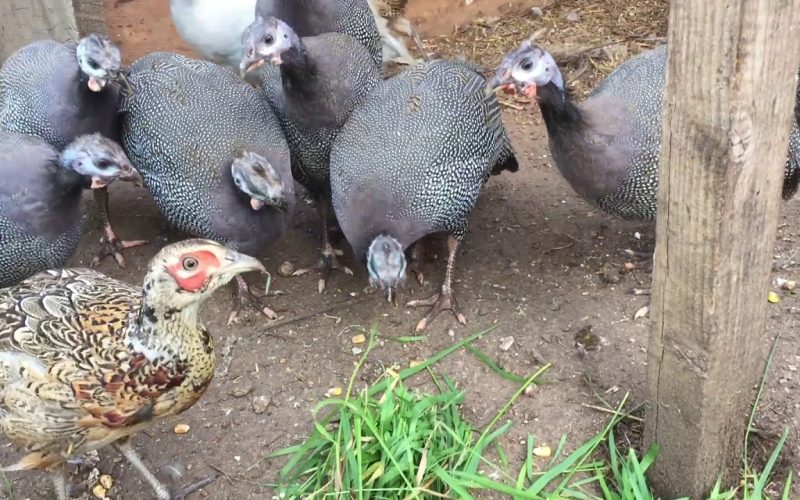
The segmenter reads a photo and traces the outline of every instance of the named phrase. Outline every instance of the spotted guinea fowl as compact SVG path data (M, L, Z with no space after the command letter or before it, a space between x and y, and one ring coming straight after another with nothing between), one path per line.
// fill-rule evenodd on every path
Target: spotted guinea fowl
M84 187L96 189L106 186L117 179L142 182L119 145L113 141L98 134L80 136L59 153L48 143L37 136L0 131L0 287L7 287L44 270L62 267L76 249L82 234L84 219L81 209L81 197Z
M116 113L120 94L117 84L127 86L122 67L119 49L107 39L93 33L76 43L62 43L51 40L38 41L21 48L7 59L0 70L0 129L39 136L60 151L81 135L99 133L114 140L119 140L119 121ZM108 213L108 193L106 188L93 190L102 231L101 250L94 262L107 255L114 256L120 266L125 266L121 250L147 243L143 241L123 241L118 239L110 223Z
M618 68L581 104L574 103L553 57L545 50L529 41L525 42L505 57L488 86L526 94L537 99L548 132L551 153L559 170L576 192L608 213L628 219L649 220L655 219L657 204L658 168L661 134L661 105L664 87L667 46L661 46L632 57ZM784 199L796 192L800 157L800 132L796 123L792 127L788 161L785 168Z
M262 88L265 97L278 116L292 154L292 173L295 179L306 187L314 198L319 209L321 221L321 242L322 256L317 266L323 272L317 288L320 293L325 289L327 278L332 270L341 269L350 274L350 269L339 265L334 250L330 244L327 225L329 213L330 185L330 149L336 135L359 102L381 81L381 74L370 62L370 53L350 35L338 33L326 33L318 36L301 38L284 20L269 18L247 29L244 37L248 52L255 55L243 57L242 68L248 68L258 64L255 60L266 60L280 67L280 82L265 82ZM304 274L309 269L301 269L294 274Z
M452 290L452 277L456 252L466 233L470 213L488 176L503 170L516 171L518 167L503 126L496 97L484 93L485 80L477 69L463 61L436 60L410 69L382 83L366 97L353 112L335 140L331 153L331 183L333 206L343 232L357 256L366 261L371 286L386 290L391 301L394 290L405 283L407 263L404 251L413 243L432 233L447 233L449 253L444 281L439 292L427 300L409 302L408 306L431 306L431 312L416 325L420 331L442 310L451 310L460 323L466 321L458 308Z
M88 269L68 269L47 271L30 278L16 286L0 290L0 426L8 439L29 453L3 471L42 470L51 471L58 499L66 500L65 461L111 444L140 472L162 500L177 498L211 482L205 479L172 496L143 463L129 441L135 433L188 409L200 399L213 377L215 366L213 339L197 315L202 305L214 291L241 273L265 270L258 260L205 240L187 240L163 248L151 261L142 287L136 287Z
M289 150L277 119L255 89L221 66L165 52L147 55L130 66L128 78L134 91L122 101L123 145L163 214L178 229L197 236L214 240L245 253L258 255L288 229L295 210L295 188L290 169ZM235 319L242 307L257 305L243 278L237 277L238 305L230 320ZM258 307L266 316L275 317L274 313L267 307Z

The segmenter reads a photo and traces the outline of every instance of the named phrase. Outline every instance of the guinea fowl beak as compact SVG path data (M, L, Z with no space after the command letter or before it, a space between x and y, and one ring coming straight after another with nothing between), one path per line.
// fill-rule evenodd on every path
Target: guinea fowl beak
M511 71L500 68L497 72L487 83L485 89L486 94L489 95L493 93L498 89L502 90L510 95L516 93L517 87L515 80L511 77Z
M261 58L255 59L255 60L248 57L245 57L240 64L240 77L243 78L247 75L246 74L260 67L265 64L265 60Z
M267 272L263 264L257 259L248 255L232 250L227 250L223 263L216 273L231 276L257 271L263 273Z
M124 90L127 95L131 95L133 93L133 89L124 72L120 71L117 75L115 79L119 86Z

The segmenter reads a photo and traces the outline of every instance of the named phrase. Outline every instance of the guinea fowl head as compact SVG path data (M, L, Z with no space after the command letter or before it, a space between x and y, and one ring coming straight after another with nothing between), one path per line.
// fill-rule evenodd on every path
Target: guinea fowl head
M76 51L77 59L81 70L88 78L87 84L90 90L97 92L103 90L108 82L112 81L124 86L130 92L130 87L123 72L120 50L108 39L97 34L90 34L79 41Z
M258 259L235 251L211 240L197 239L190 239L169 245L160 250L151 261L144 282L144 309L150 308L153 314L158 313L168 315L188 311L195 315L198 307L216 290L230 281L238 275L252 271L267 272Z
M91 178L91 189L104 188L116 180L133 182L138 185L142 186L142 179L140 175L134 168L120 145L114 141L97 133L80 136L67 146L60 156L60 163L62 167L70 169Z
M487 92L492 92L498 88L507 92L519 94L532 98L537 95L537 89L552 84L559 92L564 93L564 83L562 75L554 59L547 51L527 39L517 48L506 55L501 62L495 74L487 83Z
M274 17L263 18L258 15L255 20L242 34L243 56L240 66L240 71L242 76L268 62L280 66L283 62L283 55L292 48L301 50L303 46L302 42L293 29L284 22Z
M231 166L232 177L237 188L251 198L250 202L252 209L258 211L266 206L270 206L282 211L287 209L288 204L284 192L283 182L280 175L270 162L260 155L252 152L246 151L236 157Z
M392 301L397 288L405 285L407 261L401 244L394 238L384 233L373 239L367 251L367 264L370 285L386 292L387 300Z

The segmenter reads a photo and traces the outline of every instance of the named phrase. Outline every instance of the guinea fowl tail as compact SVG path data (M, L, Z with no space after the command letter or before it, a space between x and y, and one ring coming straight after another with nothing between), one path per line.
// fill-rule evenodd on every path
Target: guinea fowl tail
M787 161L782 192L782 197L785 201L791 199L796 193L800 184L800 166L795 159L790 157Z

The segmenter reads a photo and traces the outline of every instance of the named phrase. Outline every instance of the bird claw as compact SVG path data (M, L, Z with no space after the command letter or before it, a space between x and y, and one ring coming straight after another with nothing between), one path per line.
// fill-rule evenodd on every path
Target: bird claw
M185 486L171 493L170 500L185 500L187 496L215 482L219 476L218 474L213 474Z
M104 228L103 235L100 240L100 249L91 262L91 266L96 267L106 256L112 256L115 260L120 268L125 268L125 263L122 251L128 249L148 244L147 240L119 240L110 225Z
M415 329L416 332L420 332L426 329L433 319L443 311L450 310L458 322L462 324L466 324L466 317L461 313L454 296L451 291L447 291L441 290L427 299L415 300L410 301L405 305L412 308L421 307L431 307L431 311L422 319L420 320Z
M333 271L337 270L341 271L350 276L355 274L349 267L339 264L337 256L344 253L338 250L334 250L329 244L323 251L321 256L315 266L308 268L299 269L293 272L291 276L301 276L309 273L313 270L319 271L321 275L317 288L320 295L326 290L327 281Z
M244 315L244 311L252 311L269 319L274 320L278 318L277 314L270 308L262 303L266 296L258 296L252 293L247 287L243 288L241 286L237 289L237 293L235 298L236 304L230 314L228 320L228 326L241 323L240 317Z

